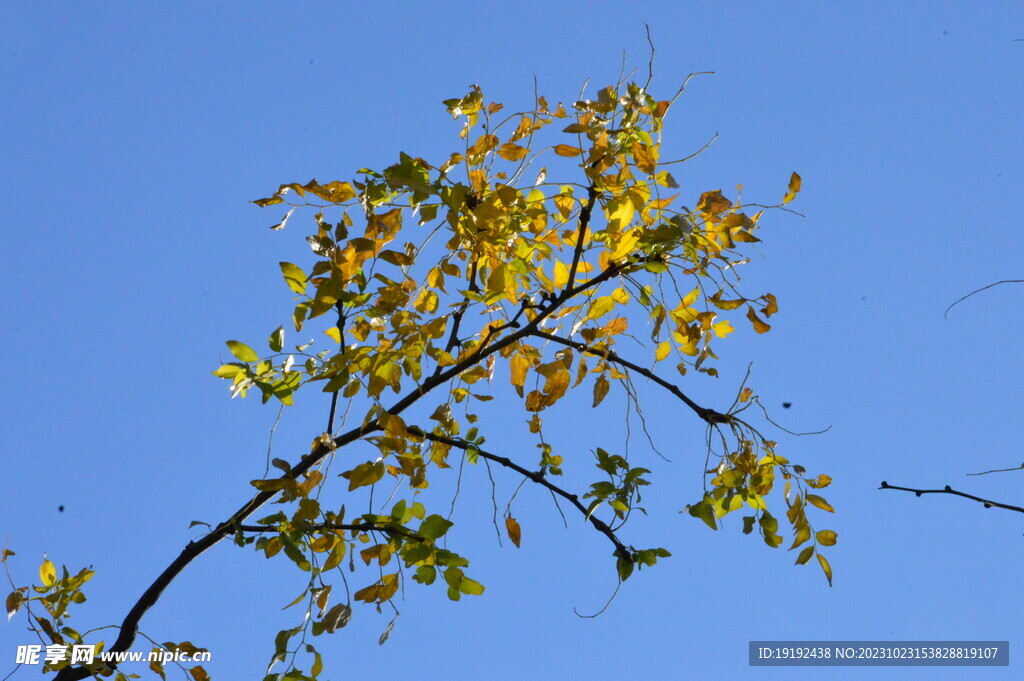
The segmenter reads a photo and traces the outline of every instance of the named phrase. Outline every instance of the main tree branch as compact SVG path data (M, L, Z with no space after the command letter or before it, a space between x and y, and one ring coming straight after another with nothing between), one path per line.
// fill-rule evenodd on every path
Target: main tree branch
M552 483L544 476L543 472L529 470L517 464L508 458L488 452L464 440L437 435L423 430L415 426L406 428L410 434L464 450L473 450L481 457L515 471L530 480L547 488L554 493L562 497L575 506L594 527L611 541L615 547L615 553L626 562L633 563L632 555L628 548L620 541L611 527L588 511L587 507L581 502L578 495L571 493Z
M886 481L882 481L879 489L888 489L912 492L919 497L924 494L948 494L963 497L983 504L985 508L997 507L1016 512L1024 513L1024 507L1016 506L990 500L952 489L948 484L942 489L920 489L890 485Z

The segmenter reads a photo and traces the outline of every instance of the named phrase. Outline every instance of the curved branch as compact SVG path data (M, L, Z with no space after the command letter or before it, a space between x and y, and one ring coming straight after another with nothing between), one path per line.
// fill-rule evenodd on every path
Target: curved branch
M944 318L948 318L948 312L955 306L961 302L975 295L976 294L999 285L1011 283L1024 283L1024 280L1001 280L975 290L959 299L947 307L944 313Z
M1016 506L990 500L952 489L948 484L942 489L920 489L890 485L886 481L882 481L879 489L889 489L912 492L919 497L924 494L950 494L966 498L983 504L985 508L997 507L1016 512L1024 513L1024 507Z
M730 417L709 408L701 407L686 395L675 385L659 377L651 371L621 357L611 350L595 348L581 342L568 339L544 331L536 330L530 334L538 337L567 346L582 352L598 356L627 368L645 377L663 387L681 400L703 420L709 424L724 423L731 421Z
M501 465L517 472L534 482L547 488L553 493L559 495L573 504L596 529L607 537L615 547L615 553L621 558L629 563L633 562L632 554L629 550L618 538L610 526L589 512L578 496L567 491L547 480L542 472L530 471L514 462L508 458L488 452L464 440L441 436L427 432L416 426L408 426L407 431L412 435L458 448L464 450L474 450L478 456Z

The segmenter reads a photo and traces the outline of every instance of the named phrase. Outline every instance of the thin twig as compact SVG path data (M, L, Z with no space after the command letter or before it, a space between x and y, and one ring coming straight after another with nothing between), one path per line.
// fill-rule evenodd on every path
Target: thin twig
M578 495L570 493L546 479L543 472L530 471L514 462L509 458L488 452L466 441L439 435L425 431L415 426L411 426L406 429L412 435L465 450L474 450L478 456L501 465L517 472L526 478L544 487L573 504L596 529L607 537L614 544L616 554L622 559L632 563L632 555L629 549L620 541L611 528L594 514L588 514L588 509L580 500Z

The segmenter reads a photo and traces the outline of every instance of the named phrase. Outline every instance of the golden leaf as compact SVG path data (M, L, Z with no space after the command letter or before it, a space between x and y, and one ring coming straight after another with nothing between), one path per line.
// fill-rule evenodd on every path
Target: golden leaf
M605 375L601 374L595 382L593 392L593 407L597 407L602 402L609 390L610 385L609 381Z
M706 192L701 196L697 206L697 210L708 215L716 215L726 211L732 207L732 202L723 196L720 190L714 190L716 191Z
M508 537L517 548L520 547L521 535L521 529L519 524L516 519L511 516L506 516L506 526Z
M580 148L564 144L560 144L553 147L554 152L559 156L568 157L575 157L580 155L583 153Z
M782 205L787 204L793 200L799 192L801 188L802 182L800 175L795 172L793 172L789 183L788 190L782 201Z
M830 565L826 558L819 553L817 557L826 576L831 587L832 584L832 570Z
M511 161L517 161L522 159L529 154L529 149L510 142L502 145L498 148L497 153L503 159Z
M837 533L831 530L822 530L816 533L816 538L819 543L826 546L831 546L836 544L837 538Z
M757 316L753 308L748 308L746 317L752 322L754 330L759 334L767 333L771 327Z

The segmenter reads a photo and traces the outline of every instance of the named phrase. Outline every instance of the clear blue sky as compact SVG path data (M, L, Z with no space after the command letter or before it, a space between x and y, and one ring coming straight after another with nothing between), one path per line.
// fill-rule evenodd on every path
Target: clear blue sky
M410 588L389 643L375 644L389 619L361 606L349 627L318 643L330 657L325 678L528 679L704 678L773 679L1020 679L1022 517L953 498L877 491L878 483L958 488L1020 504L1020 473L967 479L966 473L1021 464L1024 287L997 287L942 315L948 304L982 284L1024 276L1018 211L1023 180L1024 6L1014 3L147 3L11 2L0 5L0 174L4 185L0 340L7 366L0 406L0 529L16 551L15 580L30 582L45 550L55 562L97 570L73 627L117 624L141 592L197 531L186 529L192 519L217 522L238 507L261 472L275 409L229 398L211 371L225 356L224 339L263 340L291 312L276 262L306 259L307 214L279 233L266 229L280 213L249 204L286 181L348 179L358 167L384 167L401 152L441 159L457 130L439 102L478 82L489 97L515 108L530 106L534 73L549 100L572 100L587 77L597 86L614 81L622 62L646 65L645 20L657 44L656 83L666 95L691 71L717 72L694 82L668 123L667 138L677 157L693 151L717 131L719 141L677 175L688 195L744 183L746 196L773 203L795 169L805 180L795 215L770 215L748 281L777 295L781 310L769 335L738 334L723 346L722 377L684 383L702 403L725 408L751 359L754 386L788 428L832 431L820 437L780 439L780 453L833 476L835 586L829 589L817 567L793 567L795 556L741 535L738 518L716 533L677 511L700 494L702 428L654 393L646 412L672 465L634 448L656 470L646 517L624 530L631 544L669 547L675 557L630 579L603 617L579 620L572 610L599 610L615 584L607 543L572 517L567 530L545 496L531 490L517 503L524 548L495 545L484 470L467 470L457 542L488 589L483 597L450 604L440 588ZM273 633L296 624L297 612L279 610L302 590L303 575L251 552L220 544L183 573L142 623L158 641L189 639L212 650L215 679L260 678L272 651ZM1010 640L1011 668L749 668L745 650L750 639ZM286 416L277 433L275 455L291 459L321 427L324 400L314 394ZM591 467L588 436L616 418L613 401L600 420L589 409L561 411L563 446L582 441L579 467ZM20 621L0 628L0 673L13 665L15 645L31 642ZM514 454L522 436L512 426L490 433L492 449ZM499 472L499 492L511 492L516 480Z

